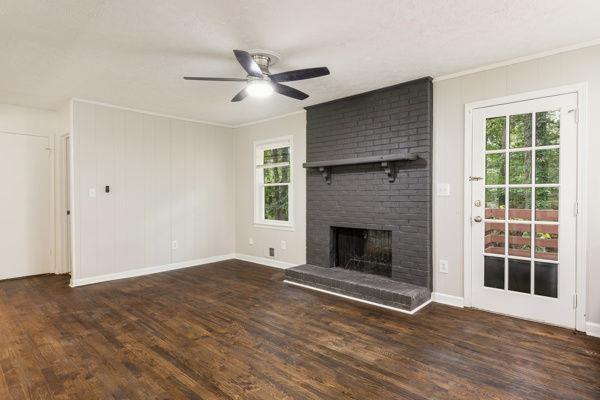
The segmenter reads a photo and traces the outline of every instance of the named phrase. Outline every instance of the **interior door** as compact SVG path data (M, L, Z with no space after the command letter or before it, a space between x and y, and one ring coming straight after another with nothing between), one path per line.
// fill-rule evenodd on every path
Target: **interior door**
M575 328L576 252L577 134L576 117L577 95L574 93L477 109L473 111L473 151L471 204L472 208L472 305L477 308L571 328Z
M0 192L0 279L5 279L52 272L51 251L51 173L52 169L49 151L49 137L0 133L0 181L2 185Z

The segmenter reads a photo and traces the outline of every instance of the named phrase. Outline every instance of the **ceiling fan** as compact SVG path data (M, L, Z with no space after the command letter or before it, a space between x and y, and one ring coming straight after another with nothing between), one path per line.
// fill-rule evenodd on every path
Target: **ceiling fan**
M183 77L187 80L216 81L247 82L246 87L240 91L237 95L232 98L231 102L237 102L242 100L249 95L253 97L265 97L275 92L295 99L302 100L306 99L310 95L289 86L280 83L314 78L327 75L330 73L327 67L322 67L302 69L272 74L269 70L269 67L277 63L280 58L277 54L269 51L259 50L248 52L241 50L232 50L235 56L247 74L247 78L225 78L203 77Z

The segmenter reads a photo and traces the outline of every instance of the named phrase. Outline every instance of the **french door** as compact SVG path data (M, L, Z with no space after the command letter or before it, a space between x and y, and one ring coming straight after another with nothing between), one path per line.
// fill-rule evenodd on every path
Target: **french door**
M472 305L477 308L566 327L575 327L576 250L577 176L577 124L576 120L577 94L572 93L482 108L473 110L473 135L471 193Z

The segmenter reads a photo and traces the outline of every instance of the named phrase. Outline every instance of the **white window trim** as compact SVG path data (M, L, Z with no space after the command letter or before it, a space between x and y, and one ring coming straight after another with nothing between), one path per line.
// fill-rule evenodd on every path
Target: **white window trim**
M253 172L254 176L253 180L254 202L254 227L267 228L294 231L294 208L293 204L294 194L294 189L293 187L295 179L294 172L294 159L293 136L287 136L254 141L253 146L254 155L253 160ZM261 161L264 149L266 148L289 147L290 149L290 182L288 185L288 221L277 221L264 219L263 212L264 212L262 191L261 188L263 176L262 174Z

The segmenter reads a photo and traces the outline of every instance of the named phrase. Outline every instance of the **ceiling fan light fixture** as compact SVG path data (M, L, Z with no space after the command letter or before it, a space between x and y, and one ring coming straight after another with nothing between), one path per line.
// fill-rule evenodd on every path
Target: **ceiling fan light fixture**
M248 94L252 97L260 98L264 98L270 96L274 91L273 87L269 82L262 80L253 80L248 83L246 89Z

